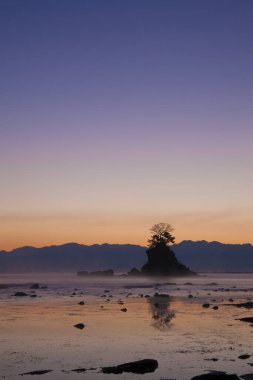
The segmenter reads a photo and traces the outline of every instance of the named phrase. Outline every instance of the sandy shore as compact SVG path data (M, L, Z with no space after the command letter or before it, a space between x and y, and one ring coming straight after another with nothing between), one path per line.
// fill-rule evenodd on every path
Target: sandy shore
M248 364L253 362L253 350L252 346L253 330L251 323L240 322L240 318L253 316L253 309L234 307L232 304L253 300L253 275L244 275L212 275L189 279L174 279L168 282L144 279L100 279L86 280L74 275L20 276L2 276L0 280L0 377L8 379L31 379L31 375L20 376L20 374L38 370L52 370L42 375L33 375L32 378L59 379L77 379L81 377L88 379L179 379L188 379L211 370L222 371L239 375L253 372L253 367ZM156 359L159 365L155 372L142 375L127 373L119 375L110 375L101 373L101 367L113 365L147 358ZM33 282L39 282L39 289L30 289ZM84 367L87 371L80 373L70 371ZM15 292L25 292L28 296L14 296ZM82 322L85 328L79 329L73 326ZM239 355L251 355L246 359L239 359ZM169 297L155 295L156 293L169 295ZM202 307L207 302L209 307Z

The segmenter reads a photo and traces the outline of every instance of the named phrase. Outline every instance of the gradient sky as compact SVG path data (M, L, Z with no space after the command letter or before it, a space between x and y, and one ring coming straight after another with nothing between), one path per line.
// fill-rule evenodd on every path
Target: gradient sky
M253 2L249 0L64 0L0 0L0 185L0 249L9 249L23 245L35 245L58 244L73 241L87 244L108 242L145 244L150 226L158 221L174 224L176 240L215 240L234 243L253 242L253 122Z

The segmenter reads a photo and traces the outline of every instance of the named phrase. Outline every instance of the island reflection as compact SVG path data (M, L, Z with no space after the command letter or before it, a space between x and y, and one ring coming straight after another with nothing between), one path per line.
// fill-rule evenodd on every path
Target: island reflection
M175 313L174 311L170 309L170 303L171 299L170 296L157 294L151 297L147 298L147 302L149 303L150 311L151 312L153 321L152 322L152 326L156 329L161 330L159 331L164 331L170 328L172 319L175 318Z

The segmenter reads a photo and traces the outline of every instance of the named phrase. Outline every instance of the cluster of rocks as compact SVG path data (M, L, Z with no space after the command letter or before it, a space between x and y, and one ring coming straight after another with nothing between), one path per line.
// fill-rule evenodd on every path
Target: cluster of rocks
M158 367L158 361L154 359L143 359L137 361L125 363L113 366L107 367L102 367L99 371L105 374L116 374L129 373L140 374L151 373L155 371ZM241 380L236 374L227 374L226 372L216 371L211 371L208 373L204 374L193 377L191 380ZM20 374L21 376L28 375L41 375L46 374L54 370L36 370L34 371L28 372ZM79 367L81 368L76 368L69 371L63 370L63 372L70 372L83 373L88 371L97 370L96 368L87 368ZM246 375L239 376L245 380L252 380L253 376L252 374L246 374Z
M142 374L154 372L158 367L158 362L154 359L144 359L136 361L112 366L97 368L84 368L82 367L70 370L71 372L82 373L92 370L98 370L105 374L118 374L127 373ZM147 297L152 299L151 305L154 310L153 318L159 318L163 321L170 322L171 318L173 318L173 314L169 315L166 314L168 310L163 308L163 302L166 301L168 305L171 300L170 294L156 293L153 296L140 294L139 297ZM253 380L253 374L246 374L239 377L235 374L228 374L224 372L212 371L212 372L193 377L191 380L240 380L240 378L246 380ZM236 303L231 297L228 303L222 306L231 306L239 308L252 309L253 307L253 302L249 301L249 297L246 302ZM20 374L21 376L26 375L42 375L53 371L48 369L42 370L38 370ZM113 275L112 269L107 271L90 272L88 275L108 275ZM33 296L31 294L20 291L12 294L17 297ZM243 360L250 359L251 355L245 353L238 356L238 359ZM37 284L30 285L30 293L35 290L44 288ZM253 323L253 317L246 317L238 319L243 322ZM78 323L73 326L77 329L82 330L86 327L83 323ZM101 297L112 297L112 295L107 295L110 291L106 289ZM209 309L212 305L209 303L205 303L201 305L205 309ZM120 305L125 305L121 298L116 302ZM214 362L218 361L217 357L203 360L209 360ZM85 301L80 301L78 305L84 305ZM127 308L123 307L120 311L126 312ZM137 273L138 269L134 268L137 275L141 274L141 272ZM152 287L155 285L146 285L144 287ZM217 310L219 306L214 306L213 309ZM194 285L191 283L186 283L183 285ZM127 285L126 288L130 288L134 286ZM126 297L133 295L130 292ZM191 294L187 297L194 298ZM70 372L65 370L62 372Z
M41 289L45 289L48 287L46 286L41 286L37 283L30 285L29 289L30 288L31 289L30 293L29 293L22 291L18 291L13 294L14 297L29 297L33 298L37 297L37 293L36 295L35 290ZM24 285L19 285L22 286Z

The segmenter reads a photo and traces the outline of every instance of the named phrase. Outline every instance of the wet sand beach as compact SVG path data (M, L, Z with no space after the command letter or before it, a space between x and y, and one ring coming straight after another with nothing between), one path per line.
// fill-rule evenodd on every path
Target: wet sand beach
M253 274L211 274L190 278L157 279L117 277L104 279L79 277L74 274L51 274L47 275L0 275L0 377L8 379L76 379L80 378L93 379L190 379L194 376L214 370L241 375L253 372L252 366L253 358L253 328L251 323L243 322L239 318L253 317L253 309L245 307L235 307L236 304L253 301ZM102 373L100 368L148 358L158 360L158 368L152 373L141 374L124 373L116 375ZM51 372L31 375L19 375L40 370ZM79 323L83 324L82 328L73 327ZM26 295L15 295L23 291ZM31 287L35 282L40 285Z

